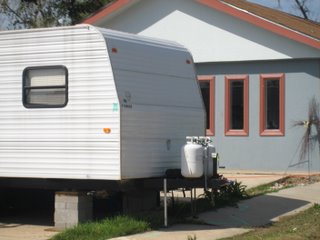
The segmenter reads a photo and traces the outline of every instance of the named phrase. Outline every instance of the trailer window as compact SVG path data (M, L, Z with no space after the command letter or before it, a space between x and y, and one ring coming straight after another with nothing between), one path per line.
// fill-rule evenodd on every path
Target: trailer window
M23 103L25 107L30 108L45 108L62 107L66 106L68 99L68 73L66 68L62 66L53 66L49 67L34 67L26 68L23 73Z

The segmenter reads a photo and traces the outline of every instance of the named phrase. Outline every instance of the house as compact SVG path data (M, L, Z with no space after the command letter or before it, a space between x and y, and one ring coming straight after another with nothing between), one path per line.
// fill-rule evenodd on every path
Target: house
M220 165L230 170L246 170L279 172L296 171L320 171L319 151L316 149L310 153L310 159L299 159L299 148L305 128L292 127L294 122L300 120L308 120L308 105L313 96L320 102L320 24L242 0L168 0L164 1L150 0L116 0L88 18L83 22L98 26L148 36L176 41L189 49L193 55L196 71L207 112L207 135L212 137L220 155Z

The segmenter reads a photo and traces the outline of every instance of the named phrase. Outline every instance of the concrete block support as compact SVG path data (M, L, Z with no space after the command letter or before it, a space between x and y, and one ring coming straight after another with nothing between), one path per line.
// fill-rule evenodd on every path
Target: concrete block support
M55 228L60 230L72 227L79 223L88 221L92 219L92 213L93 205L91 196L87 196L85 193L79 192L55 192L55 209L54 216Z
M156 191L138 190L136 191L129 192L125 192L123 193L122 202L123 212L124 214L133 213L150 210L156 207L158 207L157 206L159 202L158 197L159 199L159 193L160 192Z

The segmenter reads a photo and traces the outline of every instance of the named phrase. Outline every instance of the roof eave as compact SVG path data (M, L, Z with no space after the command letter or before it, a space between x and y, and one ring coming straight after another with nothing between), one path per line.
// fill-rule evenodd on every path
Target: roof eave
M115 0L97 12L93 14L83 21L82 23L89 24L95 24L99 22L104 20L104 18L109 17L116 14L122 10L129 7L130 6L134 3L138 1L139 0Z
M283 26L270 21L255 15L251 13L237 8L229 4L222 2L218 0L195 0L198 2L209 7L214 9L225 13L254 25L290 39L301 43L305 44L314 48L320 49L320 42L319 40L306 35Z
M313 38L309 36L293 30L282 25L277 24L271 21L253 14L244 10L238 8L230 4L225 3L218 0L194 0L201 4L237 18L279 35L298 42L320 50L320 40ZM106 17L110 17L115 14L128 7L140 0L116 0L95 14L83 21L83 23L90 24L96 24L99 22L103 21Z

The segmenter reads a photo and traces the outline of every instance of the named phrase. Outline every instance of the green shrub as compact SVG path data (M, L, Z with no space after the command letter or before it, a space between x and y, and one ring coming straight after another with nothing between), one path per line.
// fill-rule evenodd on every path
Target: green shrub
M187 236L187 240L197 240L197 239L196 235L192 236Z
M233 206L234 205L240 200L244 199L248 197L248 195L246 191L246 186L241 183L242 182L232 181L230 184L225 186L214 192L214 194L213 194L209 191L205 191L204 196L204 198L211 202L212 206L216 207L220 207L229 205Z

